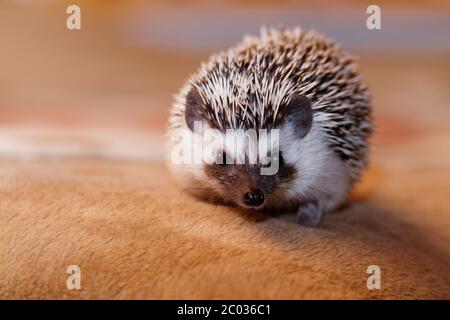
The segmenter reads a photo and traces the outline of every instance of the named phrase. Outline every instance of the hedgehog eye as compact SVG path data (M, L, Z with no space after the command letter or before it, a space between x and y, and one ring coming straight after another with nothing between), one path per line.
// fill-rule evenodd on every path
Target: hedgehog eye
M273 162L278 162L278 166L280 167L284 165L284 159L281 153L282 152L278 153L278 155L276 155L271 158Z
M284 165L285 163L284 159L280 151L277 155L273 155L273 157L268 151L267 155L270 160L267 164L263 165L266 167L270 167L273 161L274 162L278 162L278 167L280 167Z
M281 153L279 153L278 158L279 165L280 167L284 165L285 164L284 159Z
M221 166L226 165L227 157L226 153L227 152L223 151L217 154L215 163Z

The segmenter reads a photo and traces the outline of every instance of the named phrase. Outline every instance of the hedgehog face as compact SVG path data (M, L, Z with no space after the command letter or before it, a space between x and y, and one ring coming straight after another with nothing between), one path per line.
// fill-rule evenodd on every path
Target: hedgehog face
M274 128L285 135L276 141L277 146L276 150L269 150L265 155L261 156L261 150L253 150L253 154L258 154L256 161L250 161L251 147L258 146L258 142L250 142L244 139L244 143L237 146L220 143L216 144L212 151L213 157L219 161L209 161L202 165L202 173L212 185L210 189L219 194L220 198L245 208L260 209L267 206L279 206L288 200L289 188L290 183L296 179L298 169L295 163L286 161L283 155L283 149L290 149L290 145L283 145L283 141L295 143L305 137L311 128L313 119L312 114L311 103L303 96L292 95L284 108L289 108L289 112L279 122L277 126L272 125L267 128L249 128L243 125L238 127L246 127L247 131L265 129L270 132ZM207 121L206 116L201 112L203 103L207 103L200 96L196 89L191 89L186 98L185 119L187 127L194 133L195 122L203 123L202 126L210 128L212 123ZM222 141L228 141L228 135L230 130L237 134L245 130L230 128L219 128L215 127ZM271 174L262 174L262 169L275 164L276 170Z

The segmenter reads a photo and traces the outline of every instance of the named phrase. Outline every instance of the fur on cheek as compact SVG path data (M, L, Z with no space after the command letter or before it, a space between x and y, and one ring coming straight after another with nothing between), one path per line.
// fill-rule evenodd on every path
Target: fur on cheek
M314 124L310 131L302 140L295 139L292 130L289 126L283 128L281 132L282 138L281 150L284 158L287 163L294 164L297 170L297 174L295 179L290 184L287 197L296 199L300 202L315 199L324 200L328 199L330 203L326 205L327 209L331 209L339 203L344 200L350 187L350 179L348 171L345 165L327 144L324 133L321 130L319 125Z

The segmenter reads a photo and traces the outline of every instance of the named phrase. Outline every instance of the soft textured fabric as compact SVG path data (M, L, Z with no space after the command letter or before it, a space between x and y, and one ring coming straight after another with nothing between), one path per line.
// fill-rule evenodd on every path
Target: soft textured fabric
M368 173L346 208L333 215L327 216L319 229L310 229L297 225L293 216L270 217L262 214L199 202L175 186L162 164L106 162L101 160L31 161L1 160L0 168L0 298L242 298L251 299L268 298L450 298L450 221L448 195L449 170L426 168L413 172L386 167L374 167ZM81 269L81 290L67 290L68 265L78 265ZM368 265L378 265L381 269L381 290L366 288ZM417 146L410 152L417 152L421 147Z

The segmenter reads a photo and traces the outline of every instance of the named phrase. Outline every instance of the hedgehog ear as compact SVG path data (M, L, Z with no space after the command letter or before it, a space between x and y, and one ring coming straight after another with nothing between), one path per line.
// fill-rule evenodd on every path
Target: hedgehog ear
M199 110L200 106L202 103L202 99L198 91L194 86L189 92L187 95L186 99L185 110L185 120L187 125L191 131L194 131L194 123L197 121L202 121L203 119L201 114Z
M289 124L293 130L295 136L299 139L305 137L312 127L313 117L312 109L310 100L303 95L293 95L290 100L288 107L286 109L287 115L285 120L285 124Z

